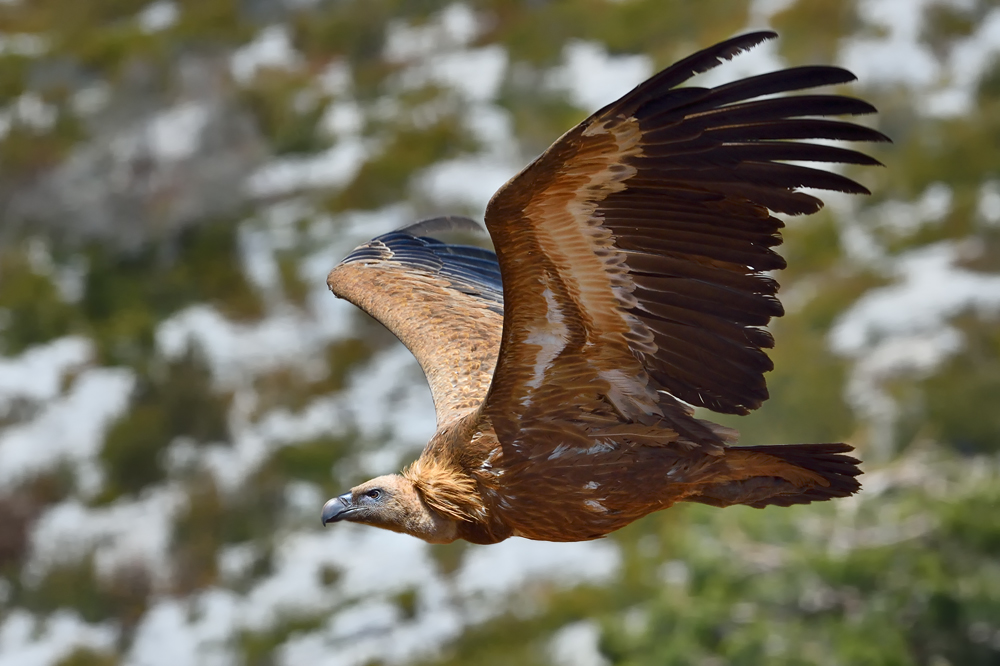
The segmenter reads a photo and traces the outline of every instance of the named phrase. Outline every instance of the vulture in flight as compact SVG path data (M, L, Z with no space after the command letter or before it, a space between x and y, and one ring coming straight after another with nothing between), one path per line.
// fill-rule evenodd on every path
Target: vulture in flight
M783 224L771 212L795 215L815 213L823 203L798 187L868 194L853 180L800 162L875 165L879 162L854 150L801 140L888 141L877 130L825 117L874 113L874 107L856 98L826 94L774 95L854 81L851 72L828 66L795 67L710 88L678 86L776 34L757 31L716 44L668 67L567 132L492 196L484 219L496 251L444 243L426 234L479 226L463 218L435 218L378 237L352 251L328 276L329 289L379 320L414 353L431 386L438 428L418 459L401 473L375 478L325 503L322 522L351 521L409 534L432 543L496 543L513 536L550 541L578 541L599 538L679 501L713 505L786 506L852 495L860 488L858 462L844 443L736 447L737 432L694 416L694 406L726 414L747 414L768 398L764 375L774 367L765 351L774 345L765 325L783 312L772 273L786 264L775 251Z

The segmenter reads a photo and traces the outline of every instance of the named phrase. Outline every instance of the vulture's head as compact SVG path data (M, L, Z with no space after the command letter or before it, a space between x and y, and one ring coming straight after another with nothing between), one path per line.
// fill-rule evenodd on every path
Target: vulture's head
M328 501L323 507L322 520L324 525L334 522L346 521L365 524L415 536L431 543L449 543L457 539L457 525L455 521L442 516L428 507L413 483L402 475L394 474L378 477L357 486L345 493Z

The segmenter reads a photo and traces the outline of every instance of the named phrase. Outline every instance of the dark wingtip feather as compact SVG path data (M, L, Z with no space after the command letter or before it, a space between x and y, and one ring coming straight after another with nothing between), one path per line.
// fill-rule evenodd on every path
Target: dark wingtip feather
M713 88L700 104L717 106L762 96L830 85L844 84L857 80L856 76L849 71L841 68L828 66L801 66L766 73L741 79Z
M655 82L658 87L669 81L674 81L669 85L672 87L698 73L706 72L744 52L749 50L765 41L777 38L777 33L773 31L758 31L736 36L705 48L675 63L650 79L650 83Z
M764 42L779 37L775 31L765 30L739 35L702 50L680 61L669 69L682 71L684 66L690 64L694 73L701 73L711 69L743 52L747 51Z
M606 106L594 115L598 115L613 107L624 115L631 115L649 96L675 87L697 74L706 72L765 41L776 38L778 34L772 31L758 31L737 36L701 50L669 66L638 86L623 98Z

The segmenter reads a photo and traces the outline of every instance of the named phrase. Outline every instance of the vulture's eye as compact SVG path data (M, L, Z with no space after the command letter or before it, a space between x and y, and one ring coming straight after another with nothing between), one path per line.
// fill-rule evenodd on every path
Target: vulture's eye
M383 492L379 489L372 489L365 494L370 498L376 500L380 498Z

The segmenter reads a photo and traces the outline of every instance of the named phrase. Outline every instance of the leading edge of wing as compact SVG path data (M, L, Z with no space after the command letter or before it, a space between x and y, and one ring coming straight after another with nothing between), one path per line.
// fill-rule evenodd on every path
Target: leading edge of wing
M503 295L499 269L494 252L477 247L445 243L433 238L413 235L406 228L379 236L353 250L328 276L328 285L336 295L353 303L383 324L412 352L426 375L433 397L439 426L479 406L484 398L495 368L503 319ZM425 232L435 224L415 228Z
M431 237L412 235L408 227L378 236L350 253L341 263L345 264L377 262L391 262L400 268L417 270L445 277L456 290L488 301L490 309L502 315L503 311L503 296L500 270L494 253L486 249L474 246L448 244Z

